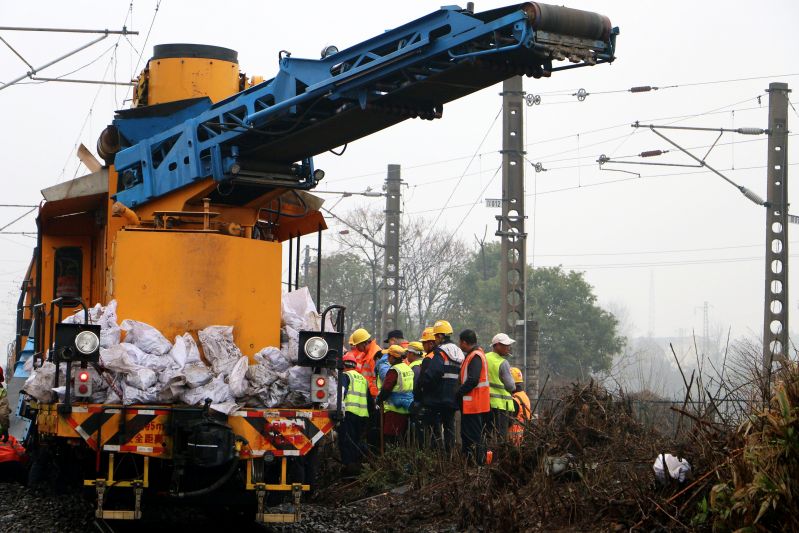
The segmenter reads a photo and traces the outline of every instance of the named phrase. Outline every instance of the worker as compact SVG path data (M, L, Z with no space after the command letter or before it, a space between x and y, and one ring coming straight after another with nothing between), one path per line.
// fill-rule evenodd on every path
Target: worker
M376 397L378 393L376 382L376 378L375 367L380 349L379 345L367 330L363 328L359 328L353 332L350 338L357 353L357 358L363 377L367 380L371 397Z
M383 409L383 435L387 443L394 445L399 444L407 431L410 408L413 401L413 371L404 361L405 351L400 345L391 345L388 350L388 358L391 366L386 375L377 398L377 405Z
M486 418L490 413L490 392L487 365L485 355L481 347L477 345L477 336L474 330L466 329L459 334L459 347L466 355L460 370L460 386L457 391L456 396L461 407L461 429L462 451L467 458L478 465L485 464L485 440Z
M365 455L366 448L363 442L363 435L369 420L368 404L370 400L367 381L356 369L357 362L354 354L349 352L343 356L343 365L345 370L342 376L342 396L344 404L344 418L339 427L339 444L341 459L347 474L354 474L358 472L362 460Z
M10 425L10 409L6 390L4 382L4 377L3 368L0 366L0 441L3 441L7 439Z
M420 385L422 392L422 401L424 409L423 420L424 430L432 435L432 445L439 450L443 446L444 452L451 453L455 444L454 416L458 407L456 403L456 395L459 385L459 376L461 364L464 359L464 355L460 348L452 342L451 337L453 330L449 322L445 320L438 320L433 327L436 344L429 362L420 376Z
M488 434L493 439L504 439L508 432L510 422L513 416L513 404L512 394L516 388L507 359L511 354L511 346L515 341L504 333L499 333L492 338L492 351L486 354L490 387L490 398L491 414L488 424Z
M425 357L431 357L433 349L435 346L435 336L433 332L433 327L426 327L423 331L419 342L421 342L425 353Z
M10 418L10 411L7 394L4 382L4 375L2 367L0 367L0 482L16 481L22 484L26 483L27 473L25 466L28 460L28 457L25 450L18 442L15 437L9 434Z
M423 393L421 386L421 376L425 371L430 361L435 344L435 338L432 326L425 328L418 342L423 346L423 357L418 368L418 372L414 384L414 403L411 410L411 420L419 420L416 433L417 442L420 447L425 448L429 446L430 434L425 435L423 422L424 418Z
M414 374L414 386L419 380L423 360L424 350L421 342L417 341L411 341L406 349L406 362ZM420 412L420 406L416 400L414 391L414 402L411 407L411 411L409 417L410 431L413 441L419 444L423 443L423 430Z
M398 345L404 348L407 348L408 342L404 337L402 330L391 330L387 335L387 337L384 342L387 348L393 345Z
M413 369L415 376L415 380L418 380L424 353L424 349L421 342L417 341L408 342L406 349L406 361L409 367Z
M381 350L377 342L367 330L363 328L359 328L353 332L351 337L354 346L358 353L357 357L359 362L360 372L367 382L370 396L374 400L379 392L376 381L376 363ZM380 435L380 419L379 414L374 407L374 402L370 402L370 417L367 432L367 441L370 447L375 450L379 447Z
M515 390L512 396L514 403L514 413L515 417L512 421L509 430L509 438L512 443L519 446L523 440L524 428L527 423L531 420L531 404L529 398L524 389L524 382L523 375L520 369L515 366L510 369L515 385Z
M345 356L349 354L353 355L353 356L357 362L359 353L356 349L353 343L352 339L352 335L351 334L348 340L349 348L348 352L345 353ZM360 365L356 363L356 369L359 373L361 371L360 366Z

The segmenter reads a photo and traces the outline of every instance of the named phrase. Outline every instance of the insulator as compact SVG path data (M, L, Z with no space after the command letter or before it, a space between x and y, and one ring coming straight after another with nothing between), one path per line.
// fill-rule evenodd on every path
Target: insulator
M650 151L645 151L639 154L641 158L652 157L663 155L664 152L661 150L652 150Z
M654 89L650 86L637 86L629 89L629 92L633 93L648 92Z
M743 186L742 185L739 189L744 196L754 203L758 205L764 205L765 201L756 193L750 190Z
M747 127L743 127L735 130L737 133L745 135L760 135L765 133L765 130L761 128Z

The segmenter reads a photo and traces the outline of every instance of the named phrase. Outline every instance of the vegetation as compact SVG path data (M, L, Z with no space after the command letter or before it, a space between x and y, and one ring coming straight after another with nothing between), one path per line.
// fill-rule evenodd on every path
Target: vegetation
M425 219L414 219L403 224L400 256L402 285L399 324L409 337L417 336L422 329L440 318L448 319L456 330L471 328L477 331L479 340L485 347L496 333L503 330L500 325L500 243L488 243L471 250L458 239L444 240L427 226ZM534 269L528 265L528 319L537 320L541 331L540 350L547 372L565 379L585 379L597 372L607 370L614 355L623 348L625 340L618 332L618 322L613 314L599 306L592 288L581 273L554 267ZM323 257L322 304L341 303L347 306L347 329L363 326L374 332L380 319L380 300L382 288L383 253L380 243L383 239L382 212L359 208L346 217L348 223L359 231L351 230L336 237L345 251ZM308 276L315 278L316 264L312 263Z

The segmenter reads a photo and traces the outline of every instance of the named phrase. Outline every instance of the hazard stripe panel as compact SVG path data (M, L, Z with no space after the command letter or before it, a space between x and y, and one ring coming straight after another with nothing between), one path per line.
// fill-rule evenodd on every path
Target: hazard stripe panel
M182 408L156 407L125 407L117 405L109 406L95 404L74 406L69 414L59 413L55 405L42 405L37 420L39 430L42 434L73 439L80 438L93 450L101 449L108 452L133 453L168 459L172 457L172 438L169 430L173 412L178 412ZM329 411L294 409L258 409L246 408L231 413L226 420L236 434L245 438L249 444L241 452L243 456L262 456L269 453L275 456L299 456L307 454L334 426Z

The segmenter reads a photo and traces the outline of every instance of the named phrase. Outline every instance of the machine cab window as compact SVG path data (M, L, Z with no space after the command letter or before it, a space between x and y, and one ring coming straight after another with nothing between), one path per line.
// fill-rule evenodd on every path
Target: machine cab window
M56 250L55 255L55 269L54 298L78 298L81 296L82 274L82 250L78 247L63 247Z

